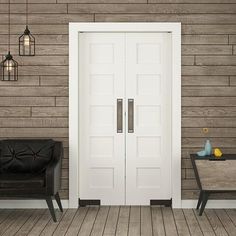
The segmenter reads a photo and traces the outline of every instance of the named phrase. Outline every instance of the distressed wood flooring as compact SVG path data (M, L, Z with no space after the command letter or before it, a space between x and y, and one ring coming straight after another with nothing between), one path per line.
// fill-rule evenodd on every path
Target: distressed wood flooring
M136 236L140 235L145 236L186 236L190 235L197 236L236 236L236 209L206 209L201 218L194 209L173 209L164 207L132 206L103 206L101 207L88 207L76 209L69 209L61 213L57 211L58 222L54 223L51 218L47 209L24 209L12 210L8 209L0 210L0 235L9 236L13 235L22 236L54 235L59 236L63 235L72 236L78 235L83 236L87 235L96 236L110 236L114 235L121 236L129 235Z

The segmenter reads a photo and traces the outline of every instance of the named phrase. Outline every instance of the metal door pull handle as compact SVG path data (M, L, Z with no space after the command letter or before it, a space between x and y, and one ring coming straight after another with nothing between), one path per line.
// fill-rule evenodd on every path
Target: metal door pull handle
M128 133L133 133L134 131L134 99L128 99Z
M123 131L123 99L117 99L117 133L122 133Z

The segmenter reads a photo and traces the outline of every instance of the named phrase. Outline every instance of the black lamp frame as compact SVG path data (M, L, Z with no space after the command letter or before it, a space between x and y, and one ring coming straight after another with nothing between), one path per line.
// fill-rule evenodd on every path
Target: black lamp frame
M15 61L9 51L5 58L1 63L1 80L4 81L17 81L18 79L18 65L17 61ZM8 67L11 67L11 71L10 68ZM10 63L10 66L9 65Z
M18 79L18 65L17 61L14 60L13 57L10 52L10 0L8 2L8 53L5 57L5 59L3 58L0 64L0 79L3 81L17 81Z

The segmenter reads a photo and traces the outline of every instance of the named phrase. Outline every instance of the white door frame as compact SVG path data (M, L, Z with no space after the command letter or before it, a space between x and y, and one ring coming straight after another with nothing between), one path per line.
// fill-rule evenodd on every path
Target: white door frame
M78 208L79 188L79 167L79 118L78 110L79 102L79 96L78 92L79 78L79 34L85 32L172 32L172 77L171 81L172 85L172 130L171 159L172 167L171 165L172 193L172 204L173 208L181 208L181 23L69 23L69 208Z

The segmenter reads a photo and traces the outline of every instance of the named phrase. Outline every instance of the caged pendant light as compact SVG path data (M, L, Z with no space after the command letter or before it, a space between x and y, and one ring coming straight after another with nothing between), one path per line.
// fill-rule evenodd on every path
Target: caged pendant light
M31 33L28 27L28 0L26 0L26 28L24 32L19 38L19 55L22 56L35 56L35 38Z
M17 81L18 79L18 64L13 58L13 57L10 52L10 0L9 0L8 9L8 53L5 57L0 64L0 76L2 81Z

